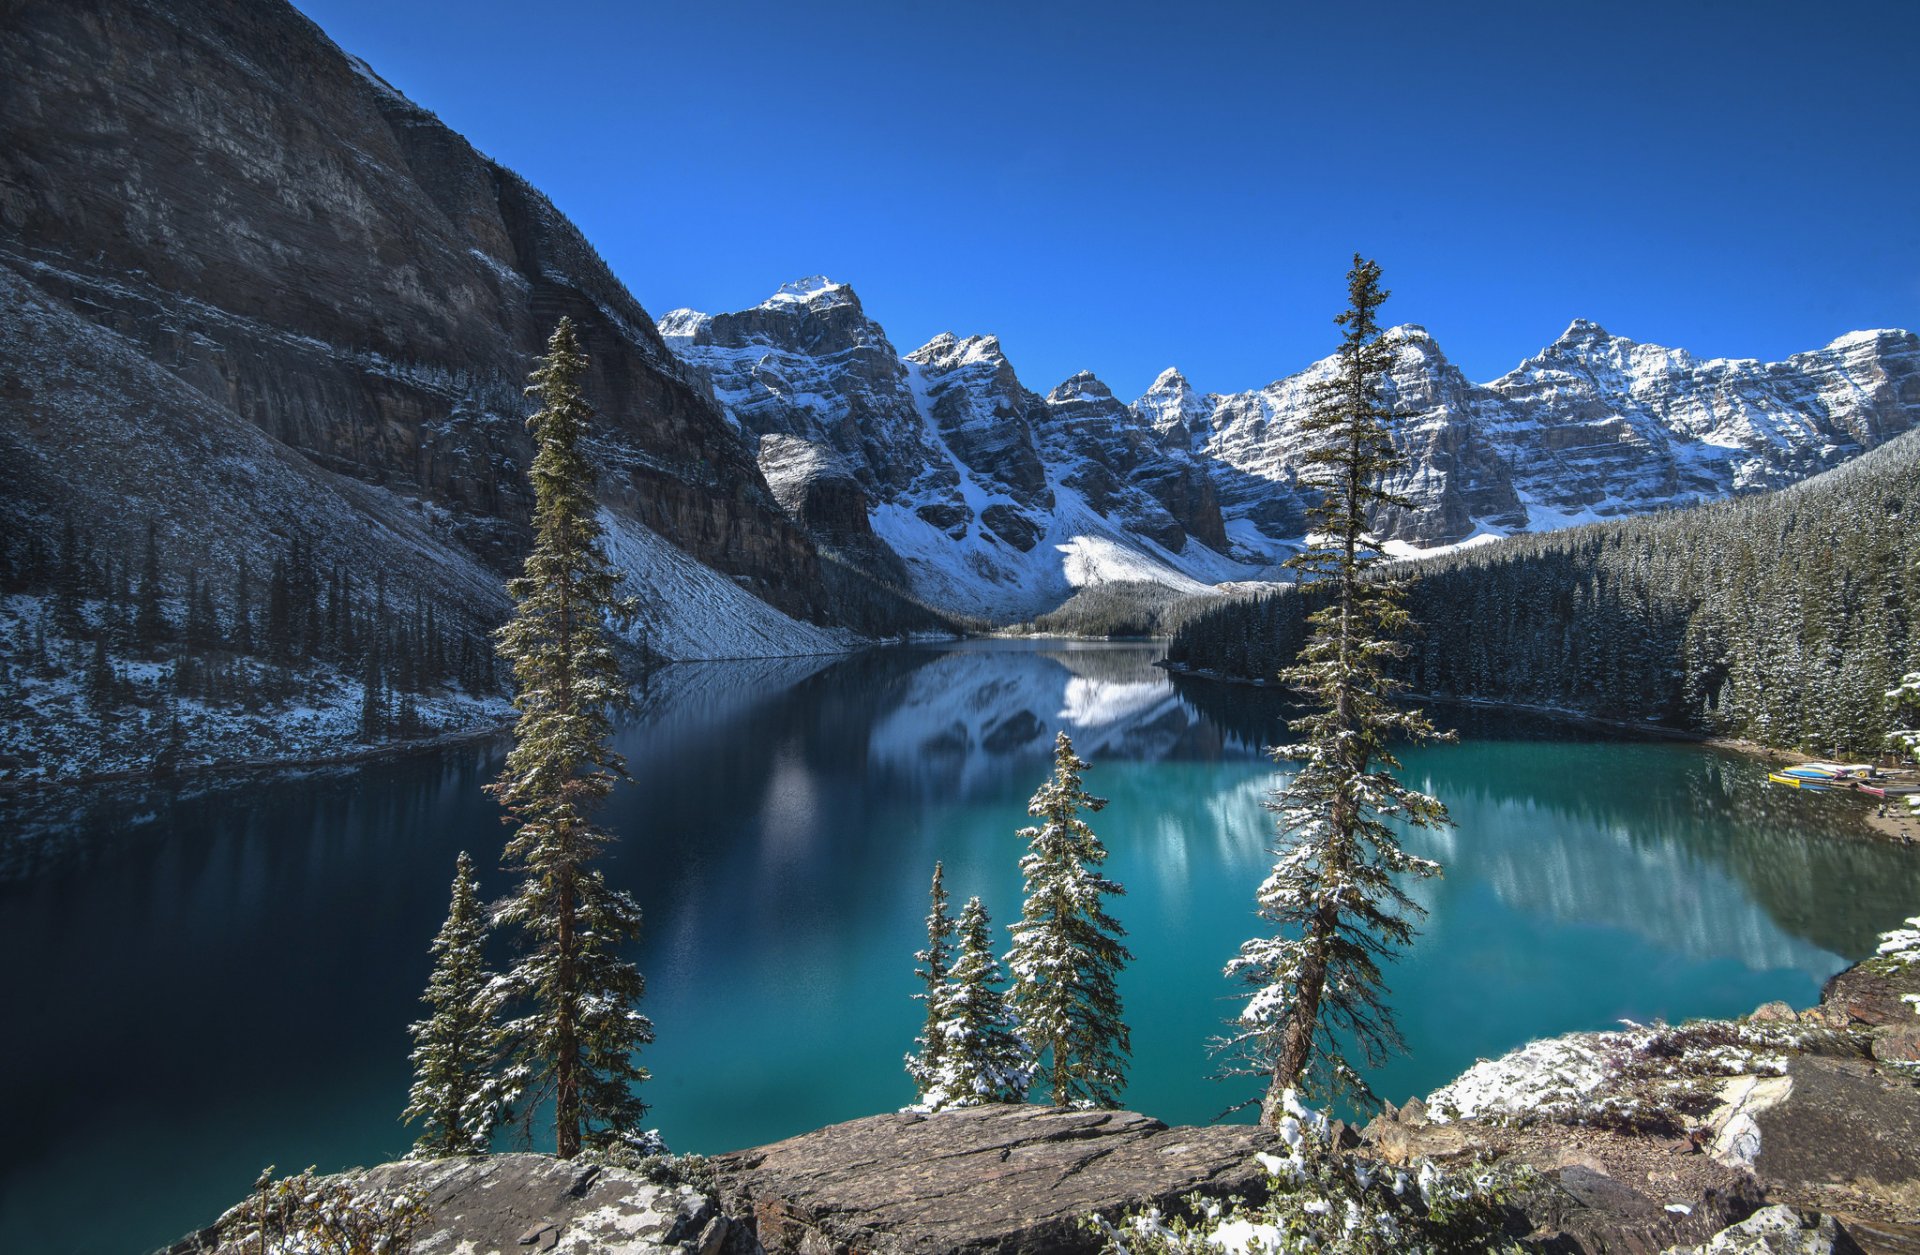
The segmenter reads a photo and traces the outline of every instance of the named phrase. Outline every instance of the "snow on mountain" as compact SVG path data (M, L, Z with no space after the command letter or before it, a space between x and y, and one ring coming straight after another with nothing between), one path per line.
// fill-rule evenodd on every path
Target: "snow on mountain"
M1179 443L1171 445L1091 375L1075 376L1045 398L1024 387L995 337L942 335L904 357L898 354L849 286L817 277L790 284L751 310L715 315L677 309L659 320L661 335L758 447L761 470L784 508L822 542L857 551L863 530L903 564L891 570L928 604L1003 622L1050 609L1084 584L1116 579L1147 579L1199 592L1217 580L1246 577L1250 570L1222 555L1226 540L1209 472Z
M1426 329L1408 324L1384 333L1395 354L1384 389L1403 415L1396 438L1410 465L1390 486L1413 504L1379 514L1376 529L1393 553L1429 552L1499 535L1678 505L1795 482L1882 443L1920 421L1920 337L1898 330L1856 332L1782 363L1694 358L1690 353L1615 337L1590 321L1578 320L1540 353L1490 384L1473 384L1449 362ZM1190 450L1211 463L1230 534L1247 549L1258 545L1246 525L1270 542L1300 535L1302 433L1313 384L1331 375L1330 357L1257 391L1194 398L1184 378L1167 371L1133 408L1160 430L1185 434Z
M625 576L620 593L637 598L640 613L626 632L628 639L672 660L703 660L780 657L840 653L863 643L857 635L844 629L823 628L790 618L725 576L700 563L647 528L602 508L600 516L608 559Z
M1174 368L1128 406L1090 372L1077 373L1043 396L1024 386L997 337L943 334L902 357L847 285L816 277L789 284L752 310L714 315L678 310L659 321L660 333L760 449L760 466L786 511L825 544L883 546L905 564L890 571L928 604L999 620L1031 617L1089 583L1138 578L1186 589L1267 574L1302 542L1312 485L1302 483L1312 386L1332 376L1332 357L1253 392L1202 395ZM1626 340L1582 319L1537 355L1488 385L1468 381L1425 328L1406 324L1384 333L1393 355L1384 390L1401 415L1396 436L1409 465L1389 486L1409 504L1377 513L1375 531L1387 551L1404 557L1485 542L1520 530L1547 528L1792 483L1908 430L1920 415L1920 341L1905 331L1858 332L1782 363L1713 359Z

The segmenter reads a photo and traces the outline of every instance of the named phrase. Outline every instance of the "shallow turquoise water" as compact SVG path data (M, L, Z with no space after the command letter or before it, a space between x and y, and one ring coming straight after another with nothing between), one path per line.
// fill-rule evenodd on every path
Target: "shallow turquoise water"
M647 1055L652 1120L677 1150L719 1151L902 1105L912 1097L899 1063L919 1022L912 973L935 858L957 898L980 893L1000 926L1019 909L1018 829L1057 727L1067 727L1110 806L1094 819L1129 894L1115 906L1136 957L1122 984L1136 1049L1128 1105L1174 1122L1200 1122L1252 1095L1250 1082L1215 1082L1206 1043L1233 1006L1219 968L1253 927L1251 894L1270 862L1264 797L1278 777L1258 747L1281 736L1276 695L1171 679L1151 665L1155 648L1018 642L879 651L848 659L672 667L653 680L644 713L620 737L636 778L606 812L623 840L607 874L641 900L649 924L638 951L659 1040ZM6 954L0 1092L11 1123L0 1156L0 1232L31 1233L50 1250L135 1252L165 1243L239 1197L262 1165L341 1167L403 1152L407 1037L458 848L491 867L505 833L480 787L498 765L495 747L194 792L108 792L0 815L0 953ZM1860 840L1854 800L1764 790L1759 767L1705 749L1486 714L1439 712L1462 723L1462 743L1408 752L1405 777L1447 800L1459 827L1416 843L1449 870L1416 891L1431 913L1416 950L1388 973L1411 1054L1373 1073L1376 1089L1396 1099L1435 1087L1472 1062L1544 1034L1654 1018L1740 1013L1769 998L1811 1002L1823 980L1920 904L1920 856Z

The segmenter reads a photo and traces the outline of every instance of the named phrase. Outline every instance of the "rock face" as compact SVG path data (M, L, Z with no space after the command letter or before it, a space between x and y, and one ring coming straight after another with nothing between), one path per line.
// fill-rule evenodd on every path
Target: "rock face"
M1393 487L1414 505L1381 514L1381 535L1419 547L1456 543L1482 528L1500 532L1687 504L1749 490L1782 486L1836 465L1920 422L1920 338L1907 331L1856 332L1782 363L1696 358L1684 351L1638 344L1577 319L1559 339L1508 374L1484 386L1468 382L1422 327L1402 325L1385 333L1396 352L1386 388L1406 416L1397 438L1411 465ZM1332 372L1331 358L1258 391L1196 398L1179 372L1165 372L1134 407L1162 432L1183 434L1191 450L1244 477L1221 492L1230 514L1249 509L1263 493L1298 496L1297 468L1305 448L1299 426L1310 405L1310 387ZM1269 535L1283 536L1292 523L1250 514Z
M396 92L282 0L173 5L124 0L31 0L10 7L0 49L0 267L11 290L7 315L89 327L124 365L117 375L72 377L56 361L0 349L11 526L48 527L47 510L75 508L102 520L102 546L135 553L147 519L195 524L254 494L255 466L291 465L351 502L369 496L325 477L375 487L379 503L318 533L323 547L350 550L406 512L434 531L457 573L511 570L529 540L524 375L558 317L572 317L591 357L590 396L601 416L596 438L605 505L800 617L824 617L814 550L776 505L747 445L662 343L649 317L548 199ZM117 405L111 390L141 374L167 376L147 438L84 464L62 453L88 405ZM245 422L272 442L271 453L227 457L216 474L176 482L156 441L186 433L225 449L234 424ZM427 572L447 563L435 550L414 565Z
M848 479L866 495L867 526L878 544L850 544L867 570L905 581L924 601L942 608L1003 619L1025 617L1057 605L1079 585L1109 578L1148 578L1194 590L1251 571L1225 556L1228 540L1212 471L1088 374L1073 377L1045 398L1024 386L996 338L943 335L901 357L848 285L816 277L787 285L752 310L719 314L673 310L658 323L661 335L741 428L760 440L761 463L786 511L818 540L842 551L856 532Z
M1808 1218L1783 1205L1774 1205L1762 1209L1738 1224L1730 1226L1701 1246L1672 1248L1668 1255L1854 1255L1861 1249L1832 1216Z
M1312 386L1332 376L1333 358L1253 392L1199 395L1180 371L1168 369L1129 407L1089 372L1074 375L1043 397L1024 386L996 337L941 335L902 359L848 286L815 277L787 286L754 309L715 316L680 309L661 319L660 332L741 426L756 434L796 437L833 451L868 495L874 534L904 560L916 593L949 609L1030 614L1081 583L1142 578L1169 583L1257 578L1302 538L1313 488L1303 481ZM1695 359L1683 351L1633 344L1580 320L1543 352L1489 385L1469 382L1423 327L1400 326L1385 333L1394 357L1384 390L1403 416L1396 438L1410 463L1390 487L1410 504L1380 511L1378 532L1404 553L1490 535L1679 505L1797 481L1887 440L1920 421L1920 339L1901 331L1859 332L1780 364ZM1073 570L1090 546L1107 550L1101 561Z
M1272 1135L1250 1126L1172 1128L1133 1113L1072 1111L1028 1106L989 1106L930 1115L883 1115L833 1126L783 1142L717 1158L722 1197L732 1215L751 1219L759 1241L771 1255L825 1255L829 1252L1090 1252L1100 1249L1101 1239L1081 1227L1079 1218L1096 1211L1109 1215L1150 1204L1166 1205L1189 1193L1259 1195L1265 1177L1251 1156L1272 1143Z
M428 1218L413 1236L414 1255L654 1255L753 1255L751 1234L722 1215L713 1197L689 1186L658 1184L627 1170L558 1161L542 1154L503 1154L482 1158L394 1162L340 1176L357 1190L388 1195L411 1189L425 1195ZM242 1255L255 1249L250 1242L222 1244L217 1226L173 1245L164 1255Z

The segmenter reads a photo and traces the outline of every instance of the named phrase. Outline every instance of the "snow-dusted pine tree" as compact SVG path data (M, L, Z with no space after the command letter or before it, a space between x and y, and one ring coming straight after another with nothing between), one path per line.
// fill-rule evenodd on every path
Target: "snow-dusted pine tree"
M499 1071L506 1041L498 1019L505 999L499 983L486 971L483 953L487 924L471 859L464 850L458 855L449 912L430 949L435 962L423 1000L430 1010L428 1018L410 1025L414 1079L402 1120L424 1126L409 1155L416 1158L486 1154L495 1128L504 1113L507 1095Z
M1898 726L1887 737L1890 747L1908 759L1920 759L1920 670L1904 674L1899 685L1886 693L1886 699L1893 712L1894 721ZM1907 805L1920 815L1920 794L1907 796Z
M936 861L930 889L930 909L926 922L928 944L926 949L916 952L915 958L920 965L915 973L923 982L926 991L914 997L925 1004L925 1021L922 1034L916 1039L917 1053L906 1056L905 1065L923 1102L939 1067L942 1039L938 1029L942 1013L941 1004L952 963L955 923L947 911L948 896L943 885L943 864Z
M1098 872L1108 853L1079 813L1099 811L1107 802L1084 791L1080 775L1089 765L1077 756L1065 731L1057 735L1052 776L1031 798L1027 813L1043 822L1019 831L1030 845L1021 862L1026 894L1021 921L1011 926L1013 941L1006 961L1013 979L1009 999L1055 1104L1079 1107L1118 1107L1130 1041L1115 981L1119 970L1132 956L1119 940L1126 932L1105 910L1104 897L1123 894L1123 887Z
M1314 446L1306 456L1319 498L1309 517L1310 547L1290 562L1302 584L1318 585L1310 635L1294 664L1280 672L1316 709L1289 724L1302 743L1275 748L1275 757L1300 761L1299 771L1268 805L1280 814L1275 866L1257 893L1258 912L1275 930L1246 942L1225 970L1254 989L1220 1046L1235 1057L1234 1072L1268 1077L1262 1118L1278 1124L1283 1094L1297 1086L1371 1096L1346 1053L1350 1043L1372 1064L1402 1044L1385 1003L1379 963L1410 941L1419 911L1395 877L1437 875L1440 866L1401 849L1392 824L1432 827L1449 823L1443 803L1400 784L1389 738L1433 739L1436 732L1420 712L1395 708L1386 664L1402 652L1396 639L1409 627L1399 582L1372 569L1382 560L1367 533L1369 509L1400 504L1381 482L1403 463L1388 435L1392 411L1380 388L1393 352L1381 339L1375 312L1388 295L1379 286L1379 266L1356 255L1349 279L1350 307L1335 320L1345 329L1335 375L1316 387L1305 433Z
M1023 1103L1034 1072L1033 1058L998 987L1002 972L991 950L990 919L979 898L973 896L964 906L959 923L960 948L949 978L938 999L939 1020L932 1030L941 1044L919 1104L929 1110L1002 1102Z
M515 1043L516 1081L528 1086L528 1108L551 1098L556 1122L556 1154L563 1159L634 1133L646 1107L633 1088L647 1076L633 1055L653 1038L651 1022L635 1008L644 988L642 975L620 949L640 931L641 911L627 894L611 889L590 863L612 840L587 814L627 773L610 743L612 712L630 703L605 624L630 620L634 607L615 592L620 578L601 550L594 468L579 447L592 413L580 389L587 362L568 319L562 317L527 391L543 401L529 421L537 449L532 463L534 544L521 576L508 582L516 613L497 633L498 652L512 663L516 683L514 743L499 779L490 787L519 826L505 853L524 880L497 920L520 930L525 951L508 975L512 991L527 1007L508 1027Z

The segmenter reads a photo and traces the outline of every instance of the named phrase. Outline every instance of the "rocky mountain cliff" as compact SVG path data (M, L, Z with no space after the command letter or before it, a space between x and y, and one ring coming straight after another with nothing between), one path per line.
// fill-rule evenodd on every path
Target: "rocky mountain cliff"
M391 88L282 0L24 0L0 27L0 313L0 442L6 528L51 538L62 516L84 520L99 551L131 560L152 521L172 570L230 565L270 538L310 537L322 561L376 571L491 623L505 605L498 585L529 542L524 376L560 315L574 319L590 355L602 497L648 614L640 629L666 654L735 648L688 619L717 612L755 625L755 650L823 647L826 636L799 620L832 618L813 542L783 512L740 436L666 349L647 314L547 198Z
M823 542L855 534L901 557L906 581L929 603L1003 618L1033 615L1085 583L1140 578L1179 587L1262 576L1297 547L1306 527L1302 422L1315 384L1334 369L1331 357L1255 392L1199 395L1179 370L1167 370L1130 406L1084 371L1042 396L1024 386L996 337L943 335L901 356L847 285L816 277L788 285L755 309L716 316L678 309L660 321L662 335L745 432L761 440L761 465L791 513ZM1411 463L1394 487L1413 504L1376 519L1388 549L1405 554L1520 531L1695 502L1794 482L1871 448L1920 421L1920 339L1905 331L1858 332L1782 363L1696 359L1683 351L1634 344L1581 320L1538 355L1489 385L1469 382L1423 327L1406 325L1387 332L1395 356L1386 389L1403 416L1398 438Z
M1052 607L1085 582L1142 575L1194 589L1245 573L1245 566L1224 558L1225 529L1209 472L1187 449L1171 444L1092 375L1076 375L1044 398L1024 386L996 338L943 335L902 356L848 286L817 277L787 285L753 310L713 315L678 309L660 319L661 335L760 450L760 465L779 498L821 544L862 544L886 557L879 573L903 580L929 604L1005 621Z
M1380 535L1410 550L1452 545L1470 539L1687 504L1798 481L1868 450L1920 423L1920 336L1895 330L1857 332L1781 363L1695 358L1685 351L1638 344L1578 319L1557 340L1504 376L1482 386L1468 381L1424 328L1408 325L1387 332L1396 354L1386 389L1404 416L1399 438L1411 464L1394 487L1415 506L1380 517ZM1329 358L1256 392L1198 397L1177 370L1164 373L1134 407L1166 436L1242 478L1221 488L1230 517L1249 517L1273 541L1298 535L1298 522L1272 499L1299 493L1297 478L1310 387L1333 369Z

